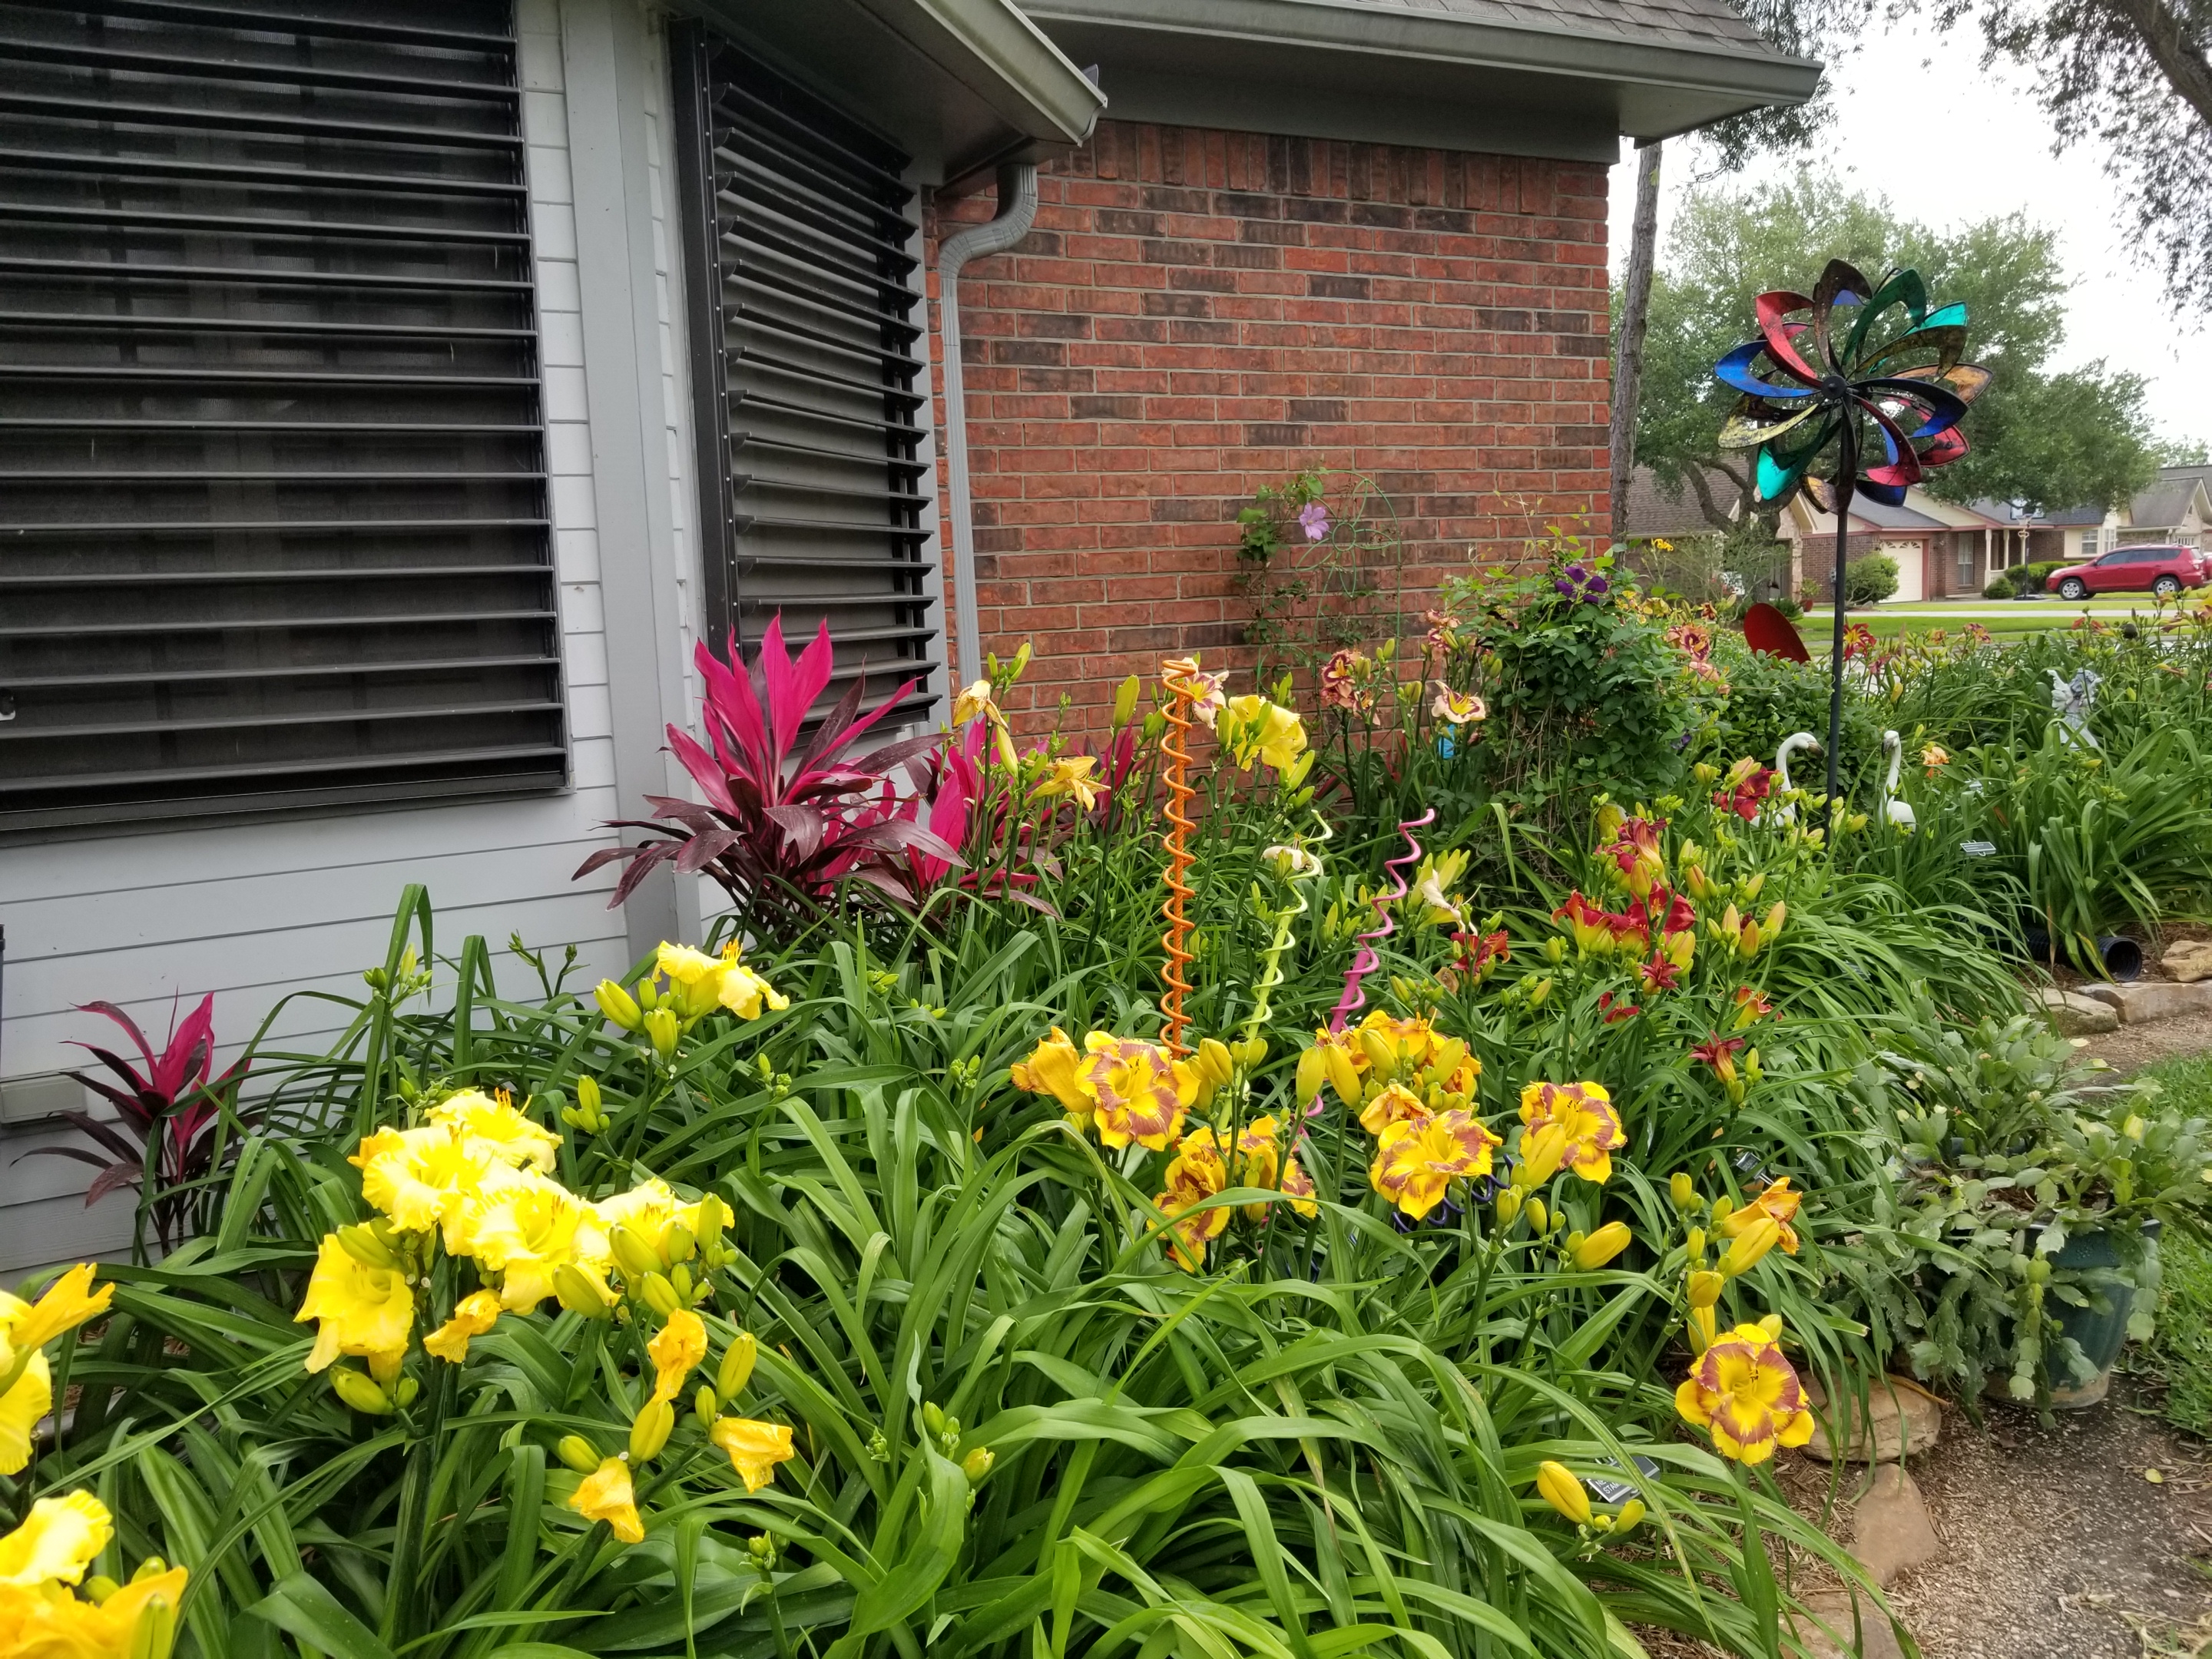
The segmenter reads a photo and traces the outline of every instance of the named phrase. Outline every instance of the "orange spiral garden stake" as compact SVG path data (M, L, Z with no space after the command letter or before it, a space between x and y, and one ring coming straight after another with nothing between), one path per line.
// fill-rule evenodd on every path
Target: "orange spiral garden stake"
M1194 957L1185 945L1191 929L1184 905L1193 890L1183 878L1194 860L1188 848L1188 834L1195 825L1185 808L1195 792L1187 781L1190 757L1183 740L1191 723L1190 707L1200 691L1194 681L1199 668L1194 659L1172 659L1163 662L1160 676L1170 696L1164 714L1169 729L1162 747L1168 762L1164 780L1169 797L1164 811L1170 826L1164 838L1168 897L1161 911L1169 926L1161 940L1165 955L1163 968L1164 994L1160 1000L1164 1043L1172 1058L1182 1059L1190 1052L1182 1037L1188 1024L1182 1000L1190 986L1182 970Z

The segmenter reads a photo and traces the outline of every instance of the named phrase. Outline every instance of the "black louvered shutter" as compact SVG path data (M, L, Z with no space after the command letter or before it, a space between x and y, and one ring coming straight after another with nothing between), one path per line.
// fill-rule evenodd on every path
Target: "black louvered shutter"
M266 0L249 9L167 0L0 0L0 829L560 787L567 774L514 20L508 0Z
M787 641L810 637L826 619L837 648L833 696L864 672L874 696L910 677L921 682L903 708L910 719L928 710L942 635L938 605L925 586L929 498L921 453L924 336L912 189L902 179L908 159L860 125L696 24L678 28L673 55L708 633L718 650L734 638L749 651L779 613Z

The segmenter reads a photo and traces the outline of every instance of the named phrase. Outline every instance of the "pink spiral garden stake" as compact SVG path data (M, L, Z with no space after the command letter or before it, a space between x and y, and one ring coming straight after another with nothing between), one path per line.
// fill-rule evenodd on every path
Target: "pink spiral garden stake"
M1330 1019L1331 1033L1342 1033L1351 1016L1365 1006L1361 981L1379 965L1379 957L1370 942L1390 937L1395 931L1389 908L1406 896L1410 890L1402 871L1404 866L1419 862L1424 851L1412 832L1434 822L1437 811L1431 806L1418 819L1401 822L1398 827L1409 849L1400 858L1385 861L1395 889L1388 896L1377 893L1372 902L1382 926L1358 936L1358 949L1346 973L1343 994Z

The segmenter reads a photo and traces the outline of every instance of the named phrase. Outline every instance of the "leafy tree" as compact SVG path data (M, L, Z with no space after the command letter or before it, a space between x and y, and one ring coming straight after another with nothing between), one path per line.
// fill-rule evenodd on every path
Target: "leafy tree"
M2105 148L2107 172L2119 185L2118 204L2140 240L2157 258L2171 295L2180 304L2212 307L2212 0L1938 0L1934 20L1945 28L1971 21L1984 38L1985 64L2003 57L2033 70L2061 149L2087 141ZM1834 0L1781 0L1826 9Z
M2047 365L2063 341L2063 300L2068 286L2053 234L2014 214L1943 233L1897 216L1886 204L1820 175L1743 191L1693 191L1681 207L1652 289L1636 455L1671 486L1689 488L1716 526L1752 503L1748 452L1722 453L1714 441L1734 395L1713 380L1712 364L1727 349L1753 334L1753 296L1765 289L1798 288L1830 258L1846 258L1872 273L1901 264L1918 267L1943 301L1965 301L1971 314L1970 356L1996 371L1967 427L1973 449L1963 461L1931 476L1930 487L1954 499L2023 499L2041 508L2120 501L2143 485L2155 468L2139 377L2098 364L2060 373Z

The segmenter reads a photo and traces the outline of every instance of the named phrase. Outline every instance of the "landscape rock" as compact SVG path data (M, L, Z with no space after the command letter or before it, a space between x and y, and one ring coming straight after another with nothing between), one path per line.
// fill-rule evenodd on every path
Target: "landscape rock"
M1857 1503L1850 1553L1878 1583L1887 1587L1902 1572L1940 1558L1944 1552L1917 1484L1902 1464L1883 1464L1873 1470L1872 1489Z
M1902 1659L1902 1651L1887 1618L1863 1596L1858 1604L1862 1643L1856 1648L1850 1645L1852 1620L1850 1592L1842 1589L1814 1592L1802 1598L1808 1617L1791 1614L1790 1626L1802 1644L1806 1659ZM1823 1634L1815 1620L1840 1633L1833 1638Z
M2212 940L2190 939L2177 942L2167 948L2161 957L2160 967L2175 981L2186 983L2212 979Z
M1815 1427L1804 1451L1818 1461L1829 1461L1837 1440L1845 1443L1843 1455L1849 1462L1887 1463L1933 1449L1942 1436L1942 1402L1911 1381L1893 1376L1878 1379L1871 1385L1865 1425L1855 1434L1844 1419L1853 1415L1854 1401L1847 1401L1832 1413L1816 1382L1808 1378L1805 1386L1814 1409Z
M2212 1012L2212 984L2141 981L2126 984L2093 984L2085 986L2081 994L2113 1008L2122 1024L2136 1024L2188 1015Z
M2034 1000L2058 1034L2068 1036L2089 1036L2117 1030L2120 1017L2118 1008L2097 999L2049 987L2037 991Z

